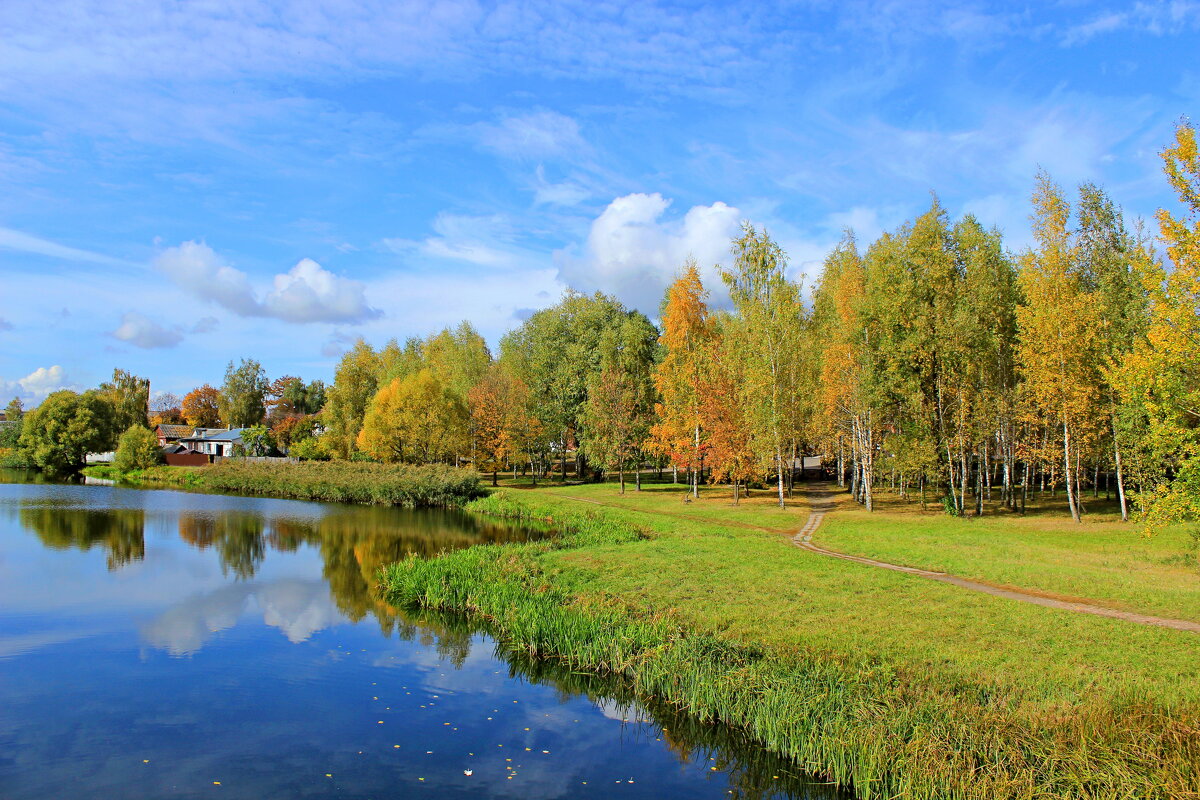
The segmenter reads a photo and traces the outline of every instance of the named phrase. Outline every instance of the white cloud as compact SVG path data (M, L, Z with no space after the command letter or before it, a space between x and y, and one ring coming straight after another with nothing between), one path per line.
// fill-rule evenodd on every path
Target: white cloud
M464 215L442 212L437 215L432 225L435 235L421 240L394 238L383 239L383 244L397 254L418 253L431 258L465 262L479 266L504 268L514 266L528 259L528 255L515 244L516 233L510 220L502 214L484 215Z
M56 365L49 367L40 367L25 377L14 381L5 381L0 378L0 397L18 396L25 400L30 400L39 402L49 394L60 389L75 388L67 380L63 367Z
M170 277L179 285L199 298L213 302L241 316L264 316L298 323L321 322L358 323L380 316L378 312L367 304L364 284L332 274L310 259L302 259L288 273L275 275L272 289L260 303L246 273L225 264L209 246L201 242L189 241L163 251L155 260L155 266Z
M178 327L168 327L138 312L128 312L123 315L121 324L109 334L115 338L143 349L170 348L179 344L184 338Z
M1098 36L1128 29L1159 36L1180 34L1195 28L1200 21L1200 3L1183 0L1172 0L1168 2L1136 2L1126 11L1107 11L1081 24L1069 27L1062 38L1062 45L1069 46L1083 44Z
M614 294L624 302L654 317L666 287L690 256L696 259L706 286L716 294L720 287L713 265L729 262L731 239L737 234L740 211L722 202L691 208L680 220L662 220L671 202L658 194L637 193L615 198L593 223L580 256L564 250L556 253L560 279L573 288L587 292L598 290Z
M116 266L131 266L130 262L96 253L66 246L18 231L6 228L0 228L0 248L50 257L75 262L85 262Z
M1119 30L1129 24L1129 16L1125 13L1107 12L1085 23L1069 28L1063 38L1063 44L1070 46L1083 43L1098 35Z
M200 298L217 304L242 316L253 316L261 314L261 310L245 273L225 264L209 246L201 242L187 241L176 247L169 248L158 255L154 263L157 268L166 274L180 286Z
M287 273L274 276L274 289L266 296L263 308L266 315L290 322L327 322L350 323L380 316L379 312L367 305L364 283L340 277L324 269L315 260L304 258Z
M591 196L591 192L583 186L576 182L571 180L555 183L551 182L546 179L544 168L540 163L535 171L536 179L536 184L534 201L535 205L556 205L569 207L577 205Z
M530 160L566 156L578 157L588 151L588 145L581 135L578 123L574 119L552 111L538 111L530 114L508 117L495 124L481 126L481 141L487 147L508 158Z

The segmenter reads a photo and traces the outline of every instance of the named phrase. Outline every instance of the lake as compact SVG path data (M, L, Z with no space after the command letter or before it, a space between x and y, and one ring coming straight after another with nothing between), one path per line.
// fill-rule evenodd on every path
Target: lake
M463 619L417 618L382 601L374 589L378 567L412 553L422 556L479 543L523 540L543 533L459 512L419 511L94 485L21 482L21 474L0 472L0 798L410 798L719 798L844 798L724 727L705 725L636 698L618 684L508 657Z

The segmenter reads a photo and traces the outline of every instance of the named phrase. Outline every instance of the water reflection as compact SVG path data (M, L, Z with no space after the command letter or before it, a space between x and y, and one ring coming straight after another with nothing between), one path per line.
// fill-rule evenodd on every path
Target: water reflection
M702 797L831 798L840 796L728 728L700 723L643 697L621 679L581 675L509 652L460 617L413 615L383 603L374 589L377 567L409 553L431 554L448 547L540 535L464 515L78 485L0 485L0 795L16 799L209 796L216 786L228 798L353 796L382 798L577 797L665 800Z
M402 625L397 610L381 599L376 578L382 567L410 555L431 556L443 551L477 544L524 540L545 535L547 531L496 523L461 512L349 506L292 505L315 511L309 516L269 513L259 508L179 509L170 514L180 541L199 551L213 550L223 574L236 582L183 601L144 628L147 642L176 654L194 653L215 633L233 626L253 598L263 612L265 621L285 632L291 641L300 641L336 620L339 614L356 623L371 615L386 636ZM64 498L33 497L19 500L19 522L49 548L87 551L97 546L105 551L108 570L114 571L145 558L147 511L143 508L101 508L73 505ZM260 585L253 582L269 552L291 553L308 546L321 555L323 582L290 582Z
M808 800L853 800L850 794L819 782L804 773L795 762L764 749L736 728L702 722L681 712L677 707L640 695L627 678L576 672L555 662L533 658L493 642L493 658L507 664L509 678L554 689L563 704L576 697L588 698L605 716L626 724L631 736L661 740L675 756L680 767L699 763L725 775L730 797L758 800L769 798L804 798ZM396 629L400 637L407 640L419 639L424 646L434 647L441 658L461 667L482 629L461 616L429 612L402 612L402 622Z
M133 561L141 561L145 555L144 530L146 513L140 509L99 510L84 508L66 508L41 504L23 503L19 513L20 522L50 548L89 550L94 546L101 546L106 552L108 568L113 571Z
M171 607L141 628L142 639L148 644L178 656L194 654L215 635L236 625L251 604L256 606L266 625L279 629L293 644L305 641L315 633L343 620L324 582L317 580L285 579L264 584L248 583L229 584L209 593L198 594Z

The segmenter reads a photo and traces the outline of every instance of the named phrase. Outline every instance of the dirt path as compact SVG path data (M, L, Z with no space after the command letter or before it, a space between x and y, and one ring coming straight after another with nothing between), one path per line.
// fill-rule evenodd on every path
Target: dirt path
M1064 599L1019 588L1002 586L966 579L945 573L904 566L829 550L813 543L811 539L826 513L832 511L835 505L830 491L814 490L808 494L811 510L810 516L801 530L791 538L797 547L817 554L913 575L1000 597L1052 608L1096 615L1137 623L1200 633L1200 623L1145 615L1110 608L1087 601Z
M1086 599L1067 598L1037 591L967 579L944 573L880 561L827 549L812 542L812 537L826 514L834 510L836 506L832 491L814 488L806 492L811 511L805 524L797 533L735 521L705 518L689 514L649 509L641 509L619 504L566 495L557 496L578 502L629 511L772 533L786 533L797 547L816 554L917 576L1000 597L1052 608L1090 614L1142 624L1200 633L1200 623L1140 614L1106 607Z

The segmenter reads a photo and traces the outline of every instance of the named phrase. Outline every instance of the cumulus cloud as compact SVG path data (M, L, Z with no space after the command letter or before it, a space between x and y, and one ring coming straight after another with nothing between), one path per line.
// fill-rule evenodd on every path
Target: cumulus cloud
M252 316L260 314L261 310L246 274L225 264L209 246L201 242L187 241L176 247L165 249L155 260L155 266L181 287L202 299L213 302L239 315Z
M274 276L274 289L266 296L263 308L266 315L291 322L355 322L377 317L380 313L367 305L363 283L338 276L324 269L315 260L304 258L287 273Z
M287 272L274 276L273 287L260 302L246 273L227 265L207 244L190 241L164 251L155 259L155 266L183 288L199 298L215 303L242 317L270 317L296 323L322 322L357 323L378 317L380 312L370 307L366 301L364 284L331 273L309 258L303 259Z
M144 349L167 348L176 347L184 338L178 327L168 327L138 312L128 312L123 315L121 324L109 334L114 338Z
M565 250L556 252L559 279L573 288L587 292L598 290L615 295L623 301L651 315L656 315L663 292L689 256L696 259L706 285L713 291L720 287L713 265L728 263L731 239L737 234L740 211L722 202L690 208L681 219L662 219L672 202L658 194L636 193L617 198L593 221L581 255Z
M54 365L50 367L40 367L25 377L14 381L6 381L0 378L0 396L5 397L18 396L25 400L39 401L43 399L49 394L60 389L73 388L68 382L64 369L59 365Z

